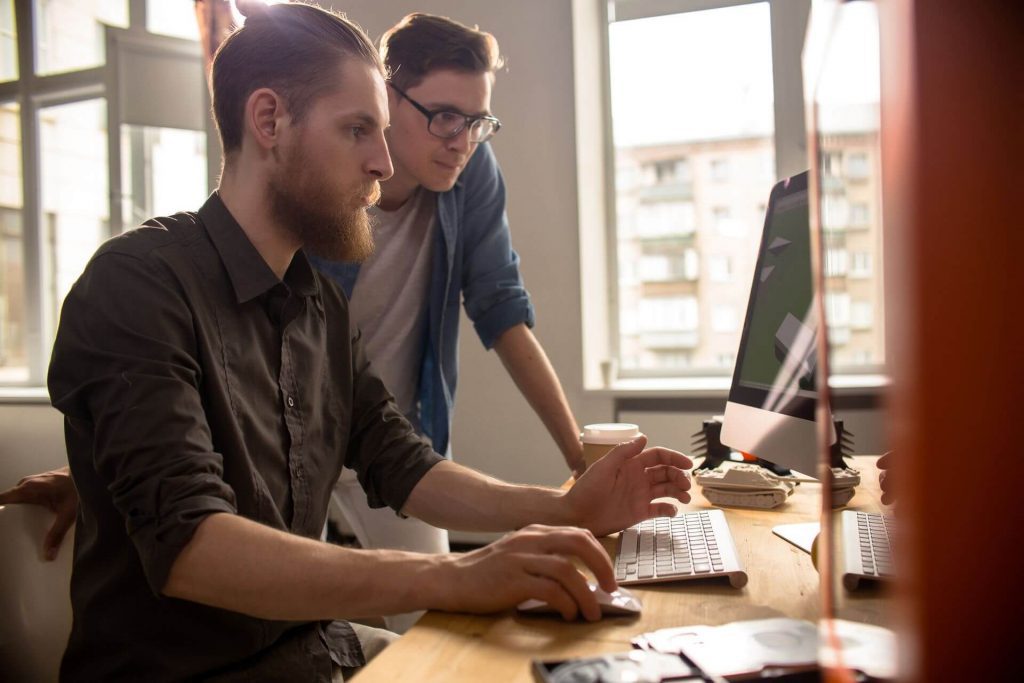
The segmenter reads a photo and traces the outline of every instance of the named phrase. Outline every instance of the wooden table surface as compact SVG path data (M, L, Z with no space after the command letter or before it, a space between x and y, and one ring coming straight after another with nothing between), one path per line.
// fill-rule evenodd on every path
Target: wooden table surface
M809 555L770 532L775 525L817 521L820 489L817 484L800 484L784 505L771 511L724 508L740 558L750 580L743 589L733 589L726 579L709 579L630 587L645 604L641 617L610 617L595 623L581 622L565 623L561 618L519 615L512 610L489 616L428 612L411 630L378 657L357 676L360 683L414 681L500 681L531 682L530 660L554 660L630 650L633 636L656 629L700 624L717 625L733 621L785 616L816 621L818 617L819 576ZM885 587L868 586L850 594L838 588L838 617L853 621L891 626ZM880 501L875 457L857 456L853 466L860 471L862 482L847 508L878 512ZM684 509L701 509L710 507L695 485L691 502ZM615 548L615 536L602 540L611 553Z

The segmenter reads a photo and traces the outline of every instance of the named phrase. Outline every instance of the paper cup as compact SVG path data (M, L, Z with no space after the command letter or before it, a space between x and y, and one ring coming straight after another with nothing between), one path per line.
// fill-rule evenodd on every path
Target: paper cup
M641 434L637 424L625 423L601 423L584 426L580 439L583 447L583 456L587 469L617 445L632 440Z

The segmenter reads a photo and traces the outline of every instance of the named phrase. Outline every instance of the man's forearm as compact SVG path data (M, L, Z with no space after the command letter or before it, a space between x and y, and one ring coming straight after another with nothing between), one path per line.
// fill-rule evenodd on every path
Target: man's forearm
M545 487L518 485L506 483L450 461L445 461L434 466L420 481L409 496L403 512L438 527L466 531L508 531L536 523L552 525L574 525L578 521L572 519L562 491Z
M579 439L579 429L554 369L537 339L525 324L519 324L505 331L498 339L494 347L507 371L553 438L570 468L577 466L582 454Z
M440 578L449 556L390 551L352 550L281 532L236 515L222 513L210 515L198 527L191 541L179 554L163 591L165 595L238 612L265 619L286 620L310 620L377 616L428 608L444 608L450 597L443 593L448 582Z

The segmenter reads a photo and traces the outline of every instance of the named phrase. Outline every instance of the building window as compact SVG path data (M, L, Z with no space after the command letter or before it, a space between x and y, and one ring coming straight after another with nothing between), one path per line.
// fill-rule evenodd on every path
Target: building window
M866 179L871 175L868 156L866 152L856 152L851 154L847 157L846 166L846 177L852 179Z
M852 227L868 227L871 221L870 218L871 216L869 203L860 201L862 202L855 202L849 206L849 225Z
M858 251L852 253L849 277L862 279L871 277L873 273L873 262L872 253L867 251Z
M827 249L825 257L825 275L828 277L836 277L845 276L848 271L848 252L844 249Z
M859 330L865 330L870 329L873 325L873 304L869 301L855 301L851 303L850 314L850 324L852 328Z
M729 180L730 172L730 161L726 158L720 158L711 160L711 179L717 182L724 182Z
M709 268L709 277L712 282L725 283L732 281L732 258L728 255L713 255L708 258Z

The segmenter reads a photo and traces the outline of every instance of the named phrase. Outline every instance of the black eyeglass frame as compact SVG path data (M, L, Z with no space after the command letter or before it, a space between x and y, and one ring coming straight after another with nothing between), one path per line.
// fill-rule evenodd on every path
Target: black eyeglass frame
M468 128L471 132L471 141L475 143L481 143L491 139L503 126L497 117L490 115L471 116L455 110L445 109L429 110L418 102L411 98L401 89L389 80L388 85L392 88L422 114L427 118L427 127L429 132L436 137L443 139L450 139L456 137L464 130ZM443 113L462 117L465 122L449 135L440 135L430 128L435 116ZM489 121L494 127L490 134L480 140L472 140L473 125L478 121Z

